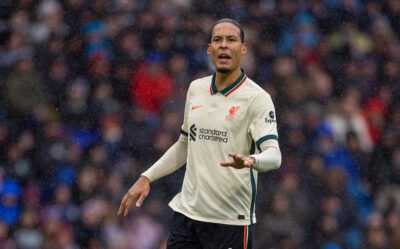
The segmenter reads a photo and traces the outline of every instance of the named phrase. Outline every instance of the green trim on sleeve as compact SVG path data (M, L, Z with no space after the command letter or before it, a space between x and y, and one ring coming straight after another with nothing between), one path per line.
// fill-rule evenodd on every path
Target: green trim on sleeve
M256 142L257 148L260 152L261 151L260 146L263 142L267 140L272 139L278 140L278 136L276 135L267 135L262 137Z
M186 136L188 136L188 133L181 129L180 128L180 133Z

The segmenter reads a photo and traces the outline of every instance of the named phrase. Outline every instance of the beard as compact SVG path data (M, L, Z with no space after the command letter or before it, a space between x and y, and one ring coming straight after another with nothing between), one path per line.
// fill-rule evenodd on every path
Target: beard
M231 69L227 68L216 68L216 71L220 73L228 73L232 71Z

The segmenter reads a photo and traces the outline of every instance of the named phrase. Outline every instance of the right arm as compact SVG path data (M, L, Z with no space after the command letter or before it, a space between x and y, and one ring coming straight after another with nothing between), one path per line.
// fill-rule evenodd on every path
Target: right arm
M136 206L140 207L142 203L147 196L150 190L150 183L158 179L170 174L174 172L184 165L186 161L187 155L187 136L182 134L181 134L177 142L169 148L165 154L151 167L143 173L142 173L140 177L133 185L124 196L122 200L118 211L118 215L123 213L125 217L128 213L131 205L137 198Z
M181 134L177 142L171 146L163 156L151 167L143 173L142 173L140 177L133 185L124 196L122 200L118 211L118 215L123 213L125 217L128 213L131 205L137 198L136 206L140 207L142 203L147 196L150 190L150 183L160 178L172 173L177 170L184 165L187 159L188 140L187 127L187 115L189 110L190 86L189 88L186 100L184 116L184 121L182 127Z
M187 136L182 134L181 134L179 138L176 143L172 145L162 157L147 170L140 175L147 177L150 181L150 183L156 180L172 173L176 171L186 163L187 155Z

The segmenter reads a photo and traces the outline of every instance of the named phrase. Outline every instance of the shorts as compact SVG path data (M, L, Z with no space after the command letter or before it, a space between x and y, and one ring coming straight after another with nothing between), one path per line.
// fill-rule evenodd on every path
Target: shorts
M253 242L254 226L244 226L228 225L204 222L193 220L175 211L167 244L167 249L253 249Z

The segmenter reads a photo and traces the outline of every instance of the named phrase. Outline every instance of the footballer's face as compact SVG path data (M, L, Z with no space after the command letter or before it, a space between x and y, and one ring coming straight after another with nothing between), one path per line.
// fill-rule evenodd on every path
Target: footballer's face
M247 49L247 45L241 41L240 34L240 29L232 23L227 22L223 22L218 24L214 26L211 36L211 40L207 48L207 53L210 55L212 62L215 67L217 72L223 73L227 73L232 72L236 70L240 70L241 61L242 55L246 53Z

